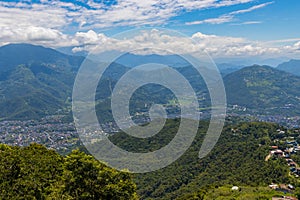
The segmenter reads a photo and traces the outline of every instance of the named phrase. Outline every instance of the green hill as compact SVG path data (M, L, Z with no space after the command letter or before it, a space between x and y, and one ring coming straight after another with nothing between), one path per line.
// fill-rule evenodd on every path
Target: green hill
M1 110L0 115L0 120L11 120L18 119L22 120L29 119L37 119L46 115L61 114L66 114L70 113L71 99L73 86L77 71L85 58L81 57L66 55L55 50L48 48L27 44L12 44L0 47L0 106ZM123 72L129 69L122 66L112 63L112 69L107 71L103 79L100 84L101 95L97 96L101 99L106 99L109 95L108 91L103 92L102 88L108 88L108 79L115 79L120 77Z
M282 128L275 124L254 122L250 123L227 124L224 128L218 143L208 155L202 159L198 159L198 154L208 123L200 121L198 134L194 142L186 153L174 163L167 167L157 171L144 174L135 174L135 182L137 183L138 193L142 199L201 199L203 198L208 199L216 192L223 196L225 189L227 194L230 198L231 187L236 185L242 188L242 193L239 193L240 196L253 197L247 199L255 199L259 197L267 199L274 195L283 195L285 194L268 189L268 185L273 182L276 183L292 184L298 187L300 186L299 182L294 178L289 175L289 168L284 159L264 161L269 152L269 147L277 133L277 129ZM164 128L160 133L149 139L140 139L129 137L122 133L116 134L110 138L112 142L122 148L132 152L145 152L152 151L166 145L174 136L177 130L179 124L179 120L169 120ZM231 196L233 199L237 194Z
M266 66L262 66L254 65L256 66L247 67L228 75L224 79L224 83L226 88L227 102L232 105L236 104L242 106L252 109L253 112L267 114L276 114L295 115L300 113L300 77Z
M288 72L295 75L300 76L300 60L293 59L289 61L278 65L277 68L278 69L283 71Z
M61 112L68 106L68 102L71 96L72 83L76 74L73 72L54 69L48 65L42 64L39 65L35 64L30 65L20 65L2 75L0 79L0 102L1 108L0 119L35 119L45 115L49 115Z
M137 199L136 192L136 187L129 173L117 171L108 167L104 164L99 162L90 156L77 150L72 151L71 153L64 157L52 150L48 150L43 146L36 144L32 144L27 147L11 147L0 143L0 199L50 199L54 200L71 199L89 199L93 200L104 199Z
M41 46L36 46L28 44L10 44L5 46L0 47L0 106L1 108L0 119L35 119L42 116L60 113L67 108L70 102L71 92L76 72L84 58L66 55L49 48L45 48Z
M60 113L70 113L71 94L75 76L80 65L84 58L75 56L66 55L52 49L26 44L10 44L0 48L0 105L1 109L0 120L9 119L33 119L48 115ZM223 77L227 95L227 101L230 106L235 105L246 107L247 109L246 113L254 114L279 114L289 116L300 115L300 106L299 102L300 94L300 77L266 66L256 66L241 68ZM105 73L98 86L96 97L97 103L97 112L101 121L110 121L111 117L110 100L111 92L119 78L130 69L114 62ZM176 101L174 96L168 89L153 85L149 85L139 89L134 95L132 99L132 105L135 105L131 113L147 111L152 103L162 103L166 104ZM200 75L192 67L180 67L175 69L183 74L190 83L198 95L200 106L204 108L210 106L209 95L206 87ZM178 112L177 106L174 111Z
M84 58L85 57L67 55L50 48L46 48L42 46L38 46L29 44L9 44L4 46L0 47L0 72L8 71L13 69L17 66L22 64L29 65L34 63L41 64L48 64L55 68L73 68L77 69L80 65Z

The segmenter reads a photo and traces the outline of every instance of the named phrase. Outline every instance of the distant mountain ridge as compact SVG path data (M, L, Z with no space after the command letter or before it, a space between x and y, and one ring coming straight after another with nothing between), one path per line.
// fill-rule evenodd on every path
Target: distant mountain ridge
M67 105L70 100L72 88L76 72L84 58L84 57L69 56L52 49L28 44L10 44L5 46L0 47L0 106L1 110L0 115L0 119L32 119L61 112L62 110L66 109Z
M180 55L159 55L155 54L145 55L138 55L130 53L126 53L115 60L115 62L125 66L128 67L132 68L141 65L151 63L156 63L166 65L175 68L179 68L188 67L192 65ZM216 65L221 73L221 74L225 75L231 73L240 69L244 67L243 65L239 65L228 63L217 63Z
M60 114L66 114L71 112L71 98L74 81L78 70L84 60L93 65L95 63L81 56L67 55L50 48L28 44L11 44L0 47L0 120L13 120L36 119L47 115ZM110 69L104 73L104 77L108 77L115 79L119 77L123 73L129 69L123 66L112 63ZM108 93L105 90L100 98L106 98ZM102 85L106 86L109 82L104 78Z
M10 44L0 48L0 120L7 119L23 119L38 118L42 116L58 113L64 110L70 110L71 100L71 94L74 81L78 69L85 58L81 56L73 56L67 55L52 49L26 44ZM227 103L230 105L240 105L250 109L254 112L261 113L296 115L300 114L300 77L278 70L282 67L275 68L255 65L250 67L234 66L233 71L224 77L224 82L227 94ZM104 73L104 77L98 88L97 98L103 100L110 96L111 90L108 86L113 86L122 75L127 72L130 68L113 62L108 71ZM188 79L196 92L205 94L207 98L203 100L204 105L208 105L209 97L202 78L193 68L185 67L177 67L176 69ZM218 66L221 69L231 70L231 64L222 64ZM169 60L164 60L165 63L170 62L181 63L173 59L172 55ZM161 94L157 93L152 99L157 99L162 100ZM148 60L142 60L132 61L128 63L146 62ZM144 97L140 95L137 101L142 103ZM143 90L141 94L147 94L150 88ZM148 59L157 57L157 55L150 55ZM163 61L163 56L158 58ZM297 61L292 61L292 63L297 63Z
M64 54L50 48L46 48L42 46L38 46L29 44L9 44L4 46L0 47L0 72L8 71L19 65L23 64L28 65L33 63L44 64L51 64L56 66L54 67L59 67L68 68L66 67L74 68L78 68L82 62L86 58L79 56L73 56Z
M300 77L268 66L264 66L254 65L255 66L246 67L228 75L224 78L224 82L226 89L228 103L232 105L237 104L257 111L258 112L268 114L300 114Z
M300 60L293 59L289 61L278 65L277 68L278 69L283 71L288 72L295 75L300 76Z
M178 55L159 55L155 54L145 55L139 55L128 53L126 53L117 59L115 62L131 68L140 65L151 63L153 63L154 60L155 62L156 63L163 64L174 67L185 67L191 65L185 59Z

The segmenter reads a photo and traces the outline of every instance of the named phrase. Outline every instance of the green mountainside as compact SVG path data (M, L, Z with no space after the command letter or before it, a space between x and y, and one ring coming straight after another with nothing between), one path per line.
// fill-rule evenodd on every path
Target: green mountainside
M0 48L0 106L1 110L0 115L0 120L16 120L37 119L48 115L59 114L69 114L70 112L72 91L75 78L78 70L84 58L75 56L66 55L52 49L26 44L10 44ZM122 66L112 63L113 68L105 73L108 78L104 78L99 85L102 85L100 99L107 98L109 94L103 90L109 84L106 80L119 78L123 71L128 69Z
M128 173L114 170L101 163L90 156L77 150L72 151L70 154L64 157L52 150L48 150L43 146L36 144L32 144L27 147L11 147L0 143L0 199L50 199L54 200L89 199L137 199L136 191L136 187L132 180L132 176Z
M70 113L71 94L75 77L78 69L84 57L66 55L52 49L26 44L10 44L0 48L0 105L1 109L0 120L11 119L36 119L48 115L65 113ZM266 66L250 66L228 74L224 78L224 82L227 94L227 101L230 106L235 105L243 106L247 108L247 113L254 114L274 114L297 115L300 113L300 106L299 102L300 94L300 78L291 74ZM102 113L100 117L102 121L107 121L111 118L110 103L110 97L112 89L121 76L130 69L114 62L105 73L99 83L96 96L97 106L97 113ZM166 88L148 85L140 89L134 96L133 101L137 105L132 113L143 111L148 111L149 105L146 109L143 105L162 102L168 104L174 101L174 96ZM206 86L201 77L193 68L187 67L179 67L175 69L187 78L198 95L200 107L209 107L210 103Z
M270 146L275 144L281 148L285 148L284 138L290 138L298 135L299 130L288 130L275 124L258 122L239 122L234 119L228 119L227 124L224 128L218 142L214 148L206 157L199 159L198 153L208 126L208 122L204 121L199 122L199 131L190 148L176 161L170 165L157 171L141 174L132 174L116 171L95 160L93 157L76 150L64 157L54 151L37 144L32 144L27 147L13 147L0 144L0 199L137 199L248 199L270 199L275 196L300 196L300 180L291 174L285 158L274 157L266 161L266 158L270 151ZM158 149L170 142L176 133L181 120L168 120L161 132L151 138L143 139L132 138L122 132L109 136L112 142L122 148L132 152L146 152ZM282 185L292 184L296 189L283 191L272 190L267 186L272 183ZM299 163L300 157L299 152L292 155L293 160ZM232 186L238 186L238 190L233 191ZM285 131L279 136L278 130ZM298 136L295 141L300 142L300 138Z
M278 69L283 71L288 72L295 75L300 76L300 60L293 59L289 61L278 65L277 68Z
M154 172L143 174L134 174L133 179L137 187L137 192L141 199L216 199L217 195L221 199L269 199L273 196L281 196L285 193L269 189L268 185L272 183L285 184L291 184L299 189L300 185L299 180L292 176L284 159L275 159L265 160L277 136L277 129L286 130L286 137L290 135L300 142L298 135L275 124L254 122L248 123L239 123L231 122L226 125L217 144L209 155L202 159L197 157L208 126L208 122L200 121L199 130L195 140L187 152L175 162L166 168ZM54 152L35 145L23 148L0 145L0 195L0 199L29 199L33 196L37 199L44 199L45 195L52 199L93 199L90 195L95 195L98 190L108 199L113 196L119 195L120 199L136 199L135 186L128 174L119 173L97 162L90 157L77 151L72 153L68 157L63 157ZM37 119L43 116L55 114L67 114L71 117L71 99L73 83L78 69L84 58L66 55L53 50L42 47L24 44L15 44L0 47L0 120L12 120ZM280 114L290 116L300 114L300 77L271 67L254 65L228 74L224 77L224 81L229 105L238 105L247 108L247 113L253 114ZM111 141L120 147L135 152L144 152L153 151L167 145L172 139L176 133L179 123L178 119L169 119L160 133L149 139L141 139L130 137L121 132L110 136ZM120 77L130 69L120 64L113 63L99 82L95 99L97 103L96 108L100 121L105 122L111 120L110 96L112 90ZM147 112L151 103L161 103L167 105L174 106L175 96L166 88L154 84L142 87L133 95L130 113L141 112ZM188 79L199 97L200 106L209 106L209 99L207 89L202 79L193 68L185 67L175 68ZM84 177L96 178L97 182L85 182ZM238 186L241 190L233 192L231 186ZM294 154L293 160L300 161L300 155ZM97 175L99 169L104 169L104 174ZM300 195L297 189L290 196ZM73 197L72 194L80 194L83 198ZM108 182L103 183L102 175L107 178ZM84 189L80 188L82 183L86 184ZM93 190L87 184L97 187ZM74 163L80 168L72 168ZM286 143L282 140L279 145Z
M262 66L254 65L256 66L246 67L236 72L227 75L224 79L224 83L226 88L227 100L228 104L234 105L235 104L249 108L253 110L253 112L267 114L276 114L295 115L300 113L300 77L266 66Z
M60 110L66 109L68 101L70 101L73 81L75 77L75 72L69 71L58 70L46 64L32 64L30 65L20 65L9 71L5 72L5 75L0 76L0 106L1 108L0 119L35 119L42 116L49 115L61 112Z
M9 44L4 46L0 47L0 72L8 71L14 69L16 66L24 64L25 65L29 65L34 63L41 64L47 64L55 68L60 68L67 69L65 68L73 69L77 69L80 65L84 59L84 57L67 55L50 48L46 48L42 46L38 46L29 44Z
M1 108L0 119L35 119L42 116L60 113L67 108L67 106L70 100L72 87L76 73L76 72L84 58L82 57L69 56L58 52L52 49L26 44L12 44L0 47L0 106Z
M212 199L213 193L224 195L222 199L234 199L238 196L245 196L245 199L270 199L272 196L285 194L269 189L268 185L272 183L292 184L299 188L300 183L297 179L289 175L289 168L284 159L276 159L265 161L265 157L268 155L270 147L277 136L277 130L282 128L275 124L254 122L248 123L230 123L225 126L216 146L206 157L199 159L198 154L204 136L208 126L208 122L199 122L199 128L198 135L189 149L184 155L171 165L157 171L144 174L136 174L134 178L138 189L138 193L142 199ZM179 120L169 120L163 130L152 138L146 139L141 139L133 138L121 133L111 136L110 140L115 144L122 148L132 152L146 152L156 150L167 144L175 135L179 124ZM242 188L241 193L232 193L231 188L233 185ZM296 157L300 157L297 153Z

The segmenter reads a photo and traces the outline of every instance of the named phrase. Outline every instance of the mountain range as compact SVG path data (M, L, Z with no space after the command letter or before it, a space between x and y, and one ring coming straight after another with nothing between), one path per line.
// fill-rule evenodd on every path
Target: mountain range
M277 69L288 72L295 75L300 76L300 60L293 59L287 62L282 63L277 66Z
M224 81L227 97L228 104L235 105L233 104L244 106L254 111L252 112L267 114L275 114L298 115L300 110L300 77L286 72L284 72L268 66L264 66L254 65L255 66L246 67L240 70L225 76Z
M0 47L0 106L1 110L0 117L1 120L13 119L32 119L47 115L63 113L70 113L71 92L78 68L86 57L69 55L60 52L53 49L27 44L10 44L5 46ZM292 60L288 62L280 64L277 68L256 65L247 67L225 63L217 65L224 76L224 81L229 105L239 105L248 108L250 112L255 113L283 114L290 115L298 115L300 111L299 98L300 100L300 80L298 67L300 62L299 60ZM111 90L108 86L113 87L119 78L132 67L138 64L148 63L152 60L173 66L189 80L198 94L206 93L206 100L209 100L207 90L201 77L181 59L174 55L171 55L166 57L157 55L139 56L130 54L128 59L121 58L111 65L110 69L106 73L105 77L99 84L98 90L103 94L97 97L107 104ZM160 92L152 96L152 100L163 98ZM143 99L148 99L142 95L138 96L139 102ZM154 88L149 87L143 90L141 94Z
M1 110L0 119L18 119L37 118L41 116L57 113L66 108L66 102L70 100L72 87L76 73L76 72L84 58L66 55L58 52L58 51L40 46L35 46L27 44L10 44L0 48L0 106Z

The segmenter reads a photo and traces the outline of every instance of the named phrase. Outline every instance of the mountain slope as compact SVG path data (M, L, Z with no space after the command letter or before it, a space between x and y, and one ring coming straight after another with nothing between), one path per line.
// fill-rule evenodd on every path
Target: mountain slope
M220 63L218 64L217 65L217 66L220 72L223 76L227 76L226 75L234 72L239 70L243 68L245 66L239 65L228 63Z
M131 68L140 65L151 63L157 63L166 65L171 66L175 68L178 67L183 67L188 66L191 64L179 55L159 55L155 54L145 55L139 55L128 53L127 53L118 58L115 62Z
M70 112L71 99L73 86L77 71L85 58L83 57L72 56L61 53L53 49L27 44L10 44L0 48L0 120L25 119L35 119L43 116L55 114L65 114ZM101 99L108 98L109 91L103 91L112 81L116 80L129 69L113 62L110 67L104 74L99 85L103 87L98 89L102 91L100 96L96 95ZM94 62L87 60L93 67Z
M34 119L42 116L54 114L60 112L67 107L66 101L67 103L71 96L71 92L76 72L84 58L66 55L52 49L26 44L12 44L0 47L0 106L1 110L0 115L0 119Z
M26 44L10 44L0 48L0 106L1 108L0 119L14 119L37 118L41 116L57 113L66 108L70 105L70 99L75 76L78 69L84 57L79 57L66 55L52 49ZM257 65L244 68L229 74L224 77L224 82L227 94L227 101L230 106L235 104L246 107L250 113L296 115L300 114L300 77L266 66L260 66ZM109 108L110 103L107 101L115 84L122 75L131 69L114 62L104 74L98 86L96 99L104 103L104 109L96 109L105 114ZM175 69L185 76L190 82L197 94L203 99L200 105L210 105L207 89L200 75L191 67L178 67ZM141 104L144 111L145 100L156 99L156 103L173 100L173 96L157 87L150 87L140 90L140 95L136 96L136 101ZM164 56L149 55L147 60L143 60L143 55L136 60L124 60L125 64L144 62L153 59L163 60ZM164 61L177 64L182 62L170 56ZM218 68L227 69L231 66L227 64ZM129 54L130 59L137 57ZM154 98L149 98L149 93ZM160 92L154 92L155 88Z
M291 177L289 177L289 168L283 160L271 160L266 163L265 158L269 152L269 148L280 126L274 124L253 122L251 123L227 124L224 128L222 134L213 150L205 157L201 159L198 158L198 153L208 126L208 122L200 122L197 136L191 146L182 157L170 165L162 169L153 172L142 174L136 174L135 179L137 184L138 192L142 199L202 199L194 197L198 194L202 196L205 192L219 187L225 185L236 185L243 188L246 186L256 187L261 186L266 188L271 182L280 183L293 183ZM179 120L168 120L165 127L157 134L153 137L144 139L131 137L123 133L114 134L109 139L119 147L131 152L151 152L167 145L174 137L180 122ZM101 147L101 142L94 146ZM269 193L273 193L270 189Z
M44 64L48 64L54 67L61 67L78 68L85 57L80 57L67 55L50 48L46 48L41 46L37 46L29 44L11 44L0 47L0 72L3 72L11 70L15 67L21 64L25 64L28 65L33 63Z
M293 59L287 62L285 62L277 66L277 69L287 72L291 73L295 75L300 76L300 60L297 60Z
M0 106L1 108L0 119L33 119L41 116L54 114L54 113L65 108L67 99L71 97L71 83L75 76L75 73L68 72L68 73L53 71L54 75L49 75L43 72L37 72L31 68L31 66L20 65L13 70L10 70L7 74L5 78L0 79ZM45 67L41 64L40 68Z
M232 105L236 104L239 105L244 106L258 112L268 113L287 114L300 114L300 77L266 66L261 66L255 65L253 66L244 68L238 71L228 75L224 78L224 82L226 89L228 103Z

